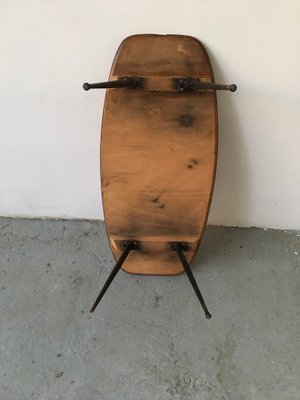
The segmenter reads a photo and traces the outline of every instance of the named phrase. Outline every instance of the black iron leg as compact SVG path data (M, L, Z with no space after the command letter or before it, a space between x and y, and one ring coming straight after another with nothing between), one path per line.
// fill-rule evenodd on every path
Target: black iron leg
M170 250L175 251L176 251L177 254L191 283L196 294L200 302L205 313L206 318L209 319L211 318L211 315L208 310L199 288L191 270L188 262L183 252L183 251L187 250L188 247L186 243L181 243L175 242L170 244Z
M90 311L92 313L93 313L104 295L124 262L129 254L131 250L133 250L137 249L137 242L133 241L124 241L123 244L123 252L117 261L105 283Z

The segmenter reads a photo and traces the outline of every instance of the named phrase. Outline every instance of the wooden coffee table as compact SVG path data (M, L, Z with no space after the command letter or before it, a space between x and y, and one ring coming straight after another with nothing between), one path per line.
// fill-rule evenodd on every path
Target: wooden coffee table
M108 82L93 84L84 83L85 90L93 88L107 88L102 121L101 148L101 175L102 197L106 228L112 252L117 262L109 278L91 310L95 309L119 269L135 274L174 275L186 271L208 319L210 315L189 266L197 251L205 228L211 202L216 169L217 151L217 112L216 89L236 91L236 85L215 85L209 58L202 44L193 37L181 35L158 35L146 34L130 36L121 43L114 60Z

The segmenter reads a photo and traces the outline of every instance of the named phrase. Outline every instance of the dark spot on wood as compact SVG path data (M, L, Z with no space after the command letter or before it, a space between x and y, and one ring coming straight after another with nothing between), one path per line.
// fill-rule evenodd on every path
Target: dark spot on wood
M194 67L194 63L190 62L192 61L187 60L185 63L185 64L191 71Z
M186 104L185 107L190 110L194 108L194 106L190 104Z
M191 159L190 160L190 161L188 165L186 166L190 169L194 168L194 166L199 165L199 161L195 158Z
M179 124L183 127L188 127L192 125L194 121L194 116L190 114L183 114L178 117Z
M166 207L165 206L164 204L160 204L162 205L157 206L162 209Z
M155 203L157 203L159 200L159 198L154 198L152 201Z

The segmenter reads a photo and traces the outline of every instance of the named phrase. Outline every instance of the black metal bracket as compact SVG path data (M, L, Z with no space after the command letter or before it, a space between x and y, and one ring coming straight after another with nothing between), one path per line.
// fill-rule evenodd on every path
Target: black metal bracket
M138 243L135 241L123 241L122 244L122 248L123 252L117 261L111 272L104 285L94 303L90 311L92 313L93 313L106 292L116 275L125 261L131 250L138 250Z
M208 310L197 283L191 270L188 262L183 252L188 250L188 244L184 242L173 242L171 243L170 244L170 250L176 252L180 261L181 262L186 273L191 283L199 301L201 304L205 314L206 318L209 319L211 318L211 315Z
M234 92L237 90L237 86L235 84L227 85L223 84L219 84L212 82L205 82L198 80L200 79L188 78L178 78L180 79L176 79L177 89L179 91L184 92L182 91L204 90L228 90L232 92Z
M91 89L99 89L120 88L136 89L135 90L141 89L142 78L138 77L122 77L115 80L105 82L93 83L87 83L87 82L83 84L83 89L87 91Z

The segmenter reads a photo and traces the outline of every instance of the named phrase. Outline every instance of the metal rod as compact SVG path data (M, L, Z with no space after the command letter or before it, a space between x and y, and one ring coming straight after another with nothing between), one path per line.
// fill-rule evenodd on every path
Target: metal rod
M130 241L125 241L127 242L123 242L123 252L117 261L99 294L90 311L90 313L93 313L104 295L115 277L118 272L129 254L131 250L136 249L136 242Z
M184 79L179 79L178 82L178 90L180 91L197 90L228 90L232 92L234 92L237 90L237 86L235 84L227 85L223 84L219 84L212 82L202 82L196 79L188 78Z
M105 82L93 83L87 83L87 82L83 84L83 89L87 91L87 90L94 89L98 89L105 88L103 89L112 88L126 88L139 89L140 81L141 83L141 78L135 77L124 77L116 80L109 81Z
M206 317L208 319L212 318L211 317L211 315L208 310L197 283L191 270L188 262L183 252L183 250L187 250L187 245L184 243L172 243L170 247L170 249L176 251L177 254L191 283L200 303L201 303L203 309Z

